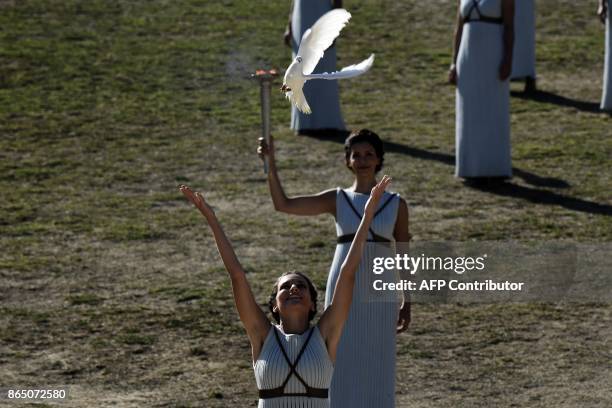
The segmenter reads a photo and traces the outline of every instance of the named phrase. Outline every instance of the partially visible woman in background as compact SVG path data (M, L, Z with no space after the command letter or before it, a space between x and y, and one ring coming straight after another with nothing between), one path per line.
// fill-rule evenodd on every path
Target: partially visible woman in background
M453 61L449 70L449 82L456 85L456 168L455 175L474 182L487 178L509 178L512 174L510 146L509 79L511 73L514 36L514 0L458 0L457 24L454 39Z
M304 86L303 91L312 109L312 114L305 114L299 111L292 104L291 123L291 129L298 134L317 134L334 133L345 130L345 126L340 108L338 81L320 81L307 81ZM308 29L324 14L334 8L342 8L342 0L293 0L292 9L284 38L286 45L292 48L292 59L296 56L303 33ZM325 51L324 57L320 60L313 73L332 72L336 71L336 53L335 44Z
M603 81L603 87L602 98L600 108L605 111L612 112L612 34L612 29L610 26L610 7L612 3L610 0L599 0L598 14L602 22L606 26L605 49L605 57Z
M511 80L524 80L525 84L525 93L532 93L536 91L535 42L535 0L520 0L515 3L515 11L514 28L515 36Z

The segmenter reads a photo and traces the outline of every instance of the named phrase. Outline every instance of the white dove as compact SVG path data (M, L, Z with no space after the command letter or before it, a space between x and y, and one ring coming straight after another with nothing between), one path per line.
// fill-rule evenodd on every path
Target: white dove
M310 114L311 110L307 102L302 88L307 80L314 79L322 79L331 80L349 78L363 74L369 70L374 60L374 54L362 62L342 68L342 70L330 73L312 74L312 72L324 54L325 50L330 47L342 29L348 22L351 17L350 13L344 9L333 9L322 16L315 22L313 26L304 32L296 57L286 71L281 89L289 100L303 113Z

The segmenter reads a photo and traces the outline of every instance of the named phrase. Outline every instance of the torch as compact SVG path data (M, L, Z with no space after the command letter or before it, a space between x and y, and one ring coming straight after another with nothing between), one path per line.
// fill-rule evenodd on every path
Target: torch
M262 128L262 135L268 147L269 146L270 136L270 104L271 86L274 79L278 74L276 70L273 69L269 70L257 70L253 77L258 80L260 87L261 108ZM264 161L264 173L268 173L268 156L265 156Z

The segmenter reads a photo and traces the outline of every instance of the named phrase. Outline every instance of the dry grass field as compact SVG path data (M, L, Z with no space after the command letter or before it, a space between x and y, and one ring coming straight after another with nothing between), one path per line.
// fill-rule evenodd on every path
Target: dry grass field
M205 192L244 264L259 302L264 303L275 277L291 268L310 274L322 291L336 242L332 217L293 218L274 211L255 149L260 132L259 89L248 77L258 67L286 67L291 53L281 44L289 1L203 0L3 0L0 7L0 388L38 388L69 387L70 399L44 403L22 403L0 398L0 407L244 407L258 404L249 346L233 306L229 282L203 220L176 189L181 182ZM519 83L511 86L513 179L500 187L470 188L454 178L454 89L444 82L450 60L455 0L347 0L344 5L354 16L338 41L339 66L354 62L374 51L378 55L374 68L364 78L341 82L342 109L349 128L372 128L387 142L386 173L394 177L393 189L408 200L414 241L556 241L603 246L612 240L612 118L598 111L603 69L604 32L595 15L597 1L537 0L538 95L526 98ZM398 338L397 407L612 407L612 307L609 303L414 304L411 329ZM274 91L272 115L279 170L288 194L312 193L351 182L338 138L295 137L289 130L289 104Z

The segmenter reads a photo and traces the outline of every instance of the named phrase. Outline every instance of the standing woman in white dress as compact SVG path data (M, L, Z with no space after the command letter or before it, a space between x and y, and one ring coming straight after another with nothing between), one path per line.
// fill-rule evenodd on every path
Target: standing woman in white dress
M410 319L410 302L406 298L398 299L398 295L389 291L373 293L372 284L377 278L386 281L397 280L394 270L375 276L370 269L372 256L395 256L392 241L406 243L411 239L408 230L408 208L405 200L396 194L385 193L377 209L368 234L368 242L375 242L379 245L366 245L361 263L357 272L351 309L337 350L335 370L330 389L330 407L363 408L391 408L395 406L396 333L407 329ZM268 155L269 161L268 182L275 210L294 215L308 215L331 214L336 219L337 244L327 283L325 306L333 304L331 295L343 263L363 214L368 192L376 183L376 175L382 167L384 156L383 143L376 134L366 129L351 133L345 143L345 164L353 174L353 184L348 188L333 188L314 195L287 197L282 186L276 170L273 137L269 147L260 137L258 152L261 156Z
M311 321L316 313L316 301L317 293L311 281L301 273L291 272L281 275L276 282L268 304L271 314L278 325L272 324L254 298L244 270L241 265L214 212L201 194L184 185L180 186L180 190L196 207L205 218L213 234L217 248L230 278L236 308L251 344L254 370L259 393L258 408L285 408L290 407L313 408L330 408L328 394L342 330L349 313L354 291L355 275L358 270L369 229L379 203L391 179L385 175L369 192L363 216L347 255L342 265L339 279L333 290L333 304L324 311L317 324L311 327Z
M611 0L599 0L598 14L602 22L606 25L605 50L605 57L603 81L603 87L602 98L600 108L605 111L612 112L612 29L610 19L610 8L612 4Z
M291 127L297 134L307 134L322 133L326 131L336 132L346 130L340 107L338 81L320 81L307 81L304 85L303 91L312 109L312 114L305 114L301 112L292 104L291 119ZM303 33L308 29L324 14L334 8L342 8L342 0L293 0L292 10L288 26L285 35L285 43L291 47L294 59L299 48ZM336 49L333 45L325 51L324 57L320 60L313 73L332 72L336 71Z
M515 36L511 80L525 80L525 93L531 93L536 91L535 45L535 0L520 0L515 3L515 17L514 21L515 25Z
M509 78L511 73L514 36L514 0L458 0L457 24L454 37L453 62L449 70L449 82L456 85L456 166L455 175L466 179L491 178L509 178L512 174L510 143L510 111Z

